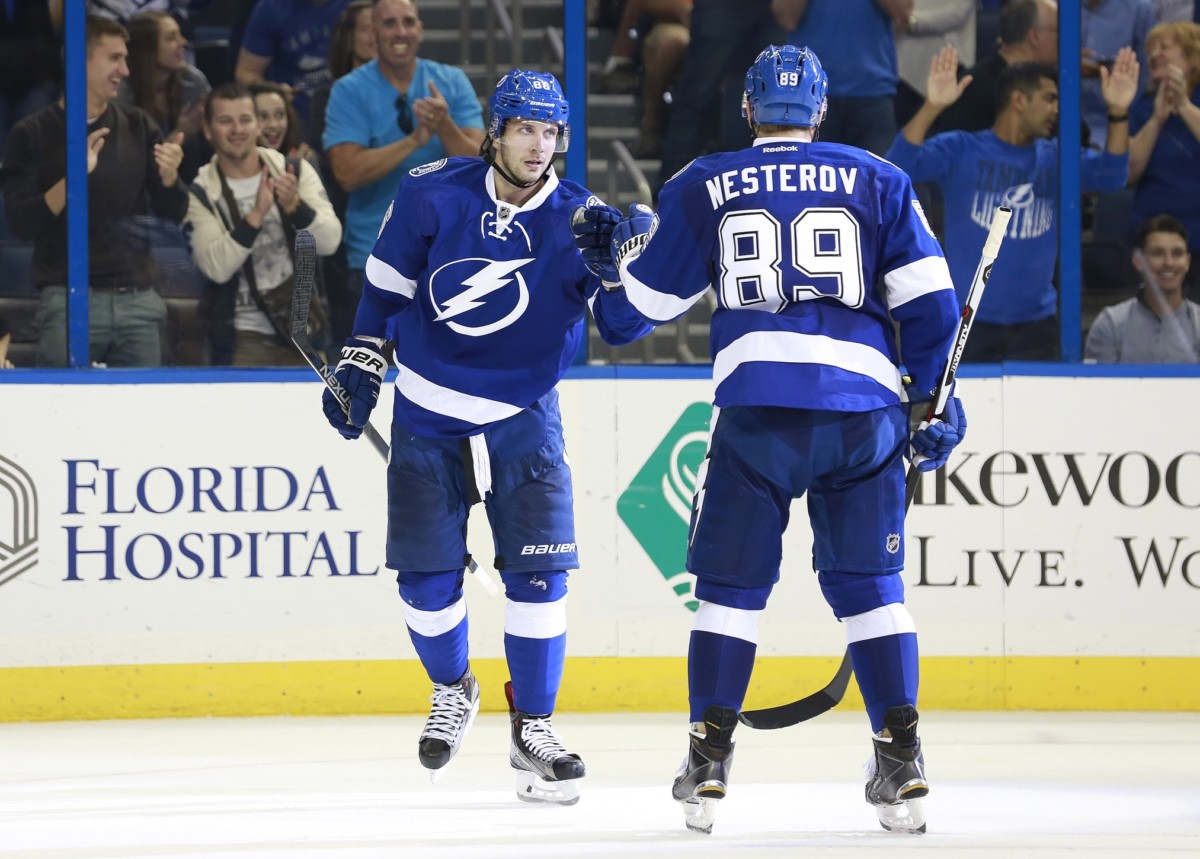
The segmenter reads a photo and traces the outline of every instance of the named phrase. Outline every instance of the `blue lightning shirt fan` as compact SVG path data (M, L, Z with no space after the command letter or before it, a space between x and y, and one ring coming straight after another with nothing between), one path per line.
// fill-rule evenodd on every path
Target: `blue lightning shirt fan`
M699 158L664 184L657 214L637 209L613 226L608 254L597 252L586 228L605 219L588 209L578 214L577 247L602 276L603 288L592 300L615 320L625 306L655 325L681 316L711 287L718 299L711 323L715 404L708 454L697 478L687 559L699 602L689 644L689 702L693 724L687 756L672 788L690 829L712 831L715 803L725 795L736 727L755 659L758 619L781 572L783 535L792 501L805 496L813 532L813 560L823 595L845 628L853 668L876 735L866 795L886 829L925 831L919 800L928 792L916 730L917 654L915 626L903 603L904 455L911 439L905 401L928 400L937 384L957 325L958 307L947 265L903 171L861 149L814 141L826 108L827 79L814 53L793 45L765 49L747 73L743 110L756 139L749 149ZM942 466L966 427L957 398L951 397L939 420L912 433L912 447L936 451L923 470ZM905 391L902 363L914 381Z
M507 601L504 646L511 682L506 685L512 728L509 762L517 772L517 796L524 801L576 803L585 767L579 756L568 752L550 722L565 665L567 571L577 567L571 479L555 386L572 362L584 335L585 300L602 285L577 254L570 220L577 207L606 208L583 187L557 178L551 161L569 142L569 108L557 80L547 74L514 69L499 82L489 104L491 119L481 158L453 158L412 169L393 202L365 268L365 282L353 329L335 373L351 399L347 414L332 393L324 397L325 414L348 439L361 435L383 378L382 346L394 343L397 376L389 463L387 565L396 572L410 638L434 686L431 712L418 742L418 759L435 778L455 756L480 706L480 688L469 666L467 614L463 591L468 511L480 501L486 509ZM597 318L599 333L612 344L627 342L651 330L643 321L616 311L617 329Z

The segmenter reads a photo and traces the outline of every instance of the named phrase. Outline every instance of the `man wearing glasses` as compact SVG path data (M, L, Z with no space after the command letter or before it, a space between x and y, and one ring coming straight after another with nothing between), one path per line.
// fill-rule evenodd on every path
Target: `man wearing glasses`
M481 106L468 79L460 69L417 57L424 30L415 4L409 0L374 0L372 14L378 57L339 79L333 87L328 104L323 142L336 181L349 193L345 229L348 269L346 318L352 318L362 292L363 272L385 213L409 169L449 156L478 156L484 136ZM347 337L350 331L334 331L335 338Z

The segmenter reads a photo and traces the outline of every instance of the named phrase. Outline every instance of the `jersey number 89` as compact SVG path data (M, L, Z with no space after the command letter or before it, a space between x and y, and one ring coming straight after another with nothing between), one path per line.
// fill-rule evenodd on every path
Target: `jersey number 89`
M865 296L859 225L851 213L843 208L809 208L801 212L790 224L791 267L802 276L798 283L795 276L785 277L782 267L782 234L780 222L764 209L728 213L722 220L719 229L721 248L720 296L722 305L730 309L749 308L777 313L791 303L820 298L833 298L852 308L861 308Z

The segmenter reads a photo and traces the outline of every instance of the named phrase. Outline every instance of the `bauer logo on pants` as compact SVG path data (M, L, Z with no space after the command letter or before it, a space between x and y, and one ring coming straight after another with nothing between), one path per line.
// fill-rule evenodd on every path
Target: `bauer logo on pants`
M35 566L37 561L38 525L38 516L36 487L28 473L13 461L0 455L0 585L5 584Z
M686 571L687 540L696 478L707 451L712 405L696 402L687 408L617 501L618 515L641 545L682 604L694 612L699 606L694 596L694 577Z

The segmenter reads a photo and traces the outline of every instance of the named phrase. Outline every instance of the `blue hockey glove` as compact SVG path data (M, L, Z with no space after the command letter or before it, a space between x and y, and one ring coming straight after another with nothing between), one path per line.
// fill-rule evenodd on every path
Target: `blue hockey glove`
M631 255L635 258L648 240L655 216L651 209L643 204L635 203L630 206L629 215L618 223L613 231L611 253L618 271L623 260Z
M575 239L575 243L588 269L606 284L619 284L619 277L611 250L611 239L614 228L621 219L620 211L614 207L600 205L577 208L572 218L572 229Z
M345 412L337 396L327 387L323 394L323 410L330 423L347 439L354 439L360 436L378 399L382 380L387 367L378 345L366 339L352 337L347 340L333 377L349 397L349 415Z
M943 412L926 423L930 400L927 395L924 400L911 400L910 420L912 460L918 470L922 472L935 470L945 465L952 451L965 437L967 422L959 397L951 395L947 400Z

